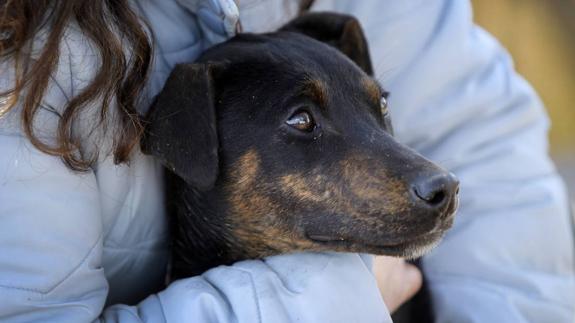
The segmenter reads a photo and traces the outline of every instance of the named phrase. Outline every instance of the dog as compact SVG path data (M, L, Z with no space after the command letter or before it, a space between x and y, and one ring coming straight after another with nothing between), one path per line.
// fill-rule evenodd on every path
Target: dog
M457 206L458 182L455 176L393 139L387 104L387 93L374 78L367 42L358 21L350 16L328 13L309 13L295 19L276 32L265 34L241 34L209 49L195 63L177 65L146 115L146 127L141 146L144 153L155 156L167 169L167 199L172 220L173 238L173 255L171 277L175 279L199 274L210 268L242 260L300 251L328 251L355 252L411 258L418 257L437 244L452 224Z

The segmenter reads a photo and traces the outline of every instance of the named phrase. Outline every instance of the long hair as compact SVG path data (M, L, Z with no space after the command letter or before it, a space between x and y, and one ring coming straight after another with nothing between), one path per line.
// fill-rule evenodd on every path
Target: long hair
M72 170L87 171L93 162L93 157L82 157L77 153L81 146L81 141L72 134L73 124L83 107L96 102L100 107L99 115L101 120L94 120L94 125L105 125L110 106L117 106L119 118L114 126L113 150L115 163L127 162L131 151L139 142L143 129L135 107L139 96L145 84L152 56L151 40L142 21L132 10L127 0L0 0L0 60L8 59L14 63L15 79L13 87L0 94L0 98L5 102L5 106L0 108L0 117L18 103L22 106L21 115L23 131L32 144L38 149L50 155L59 156ZM39 139L34 132L34 119L59 60L61 43L66 31L72 22L79 26L80 30L92 43L100 60L100 65L91 81L80 93L69 99L60 116L55 136L56 142L50 144ZM31 58L29 48L40 31L46 31L46 38L38 55Z

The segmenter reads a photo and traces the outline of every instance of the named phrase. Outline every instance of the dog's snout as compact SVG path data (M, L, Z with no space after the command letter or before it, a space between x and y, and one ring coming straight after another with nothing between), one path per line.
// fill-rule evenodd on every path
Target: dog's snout
M446 172L446 173L423 177L417 180L413 185L412 190L415 196L416 202L418 204L423 204L427 207L441 212L445 210L445 208L457 195L459 188L459 182L453 173Z

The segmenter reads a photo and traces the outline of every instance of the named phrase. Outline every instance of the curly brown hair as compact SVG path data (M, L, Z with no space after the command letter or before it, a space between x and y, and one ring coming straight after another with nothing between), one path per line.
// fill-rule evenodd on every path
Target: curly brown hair
M127 162L131 151L139 142L143 129L135 107L139 96L145 84L152 57L152 43L150 35L146 31L146 25L134 12L126 0L101 0L95 1L73 0L0 0L0 59L9 59L14 62L15 79L14 86L0 95L6 102L0 117L19 102L22 106L21 117L24 132L34 146L45 153L59 157L72 169L79 171L88 170L94 161L94 157L79 157L80 140L72 135L72 126L80 111L90 103L97 103L100 107L100 120L95 121L95 125L103 125L106 120L111 103L115 103L120 117L115 128L113 151L115 163ZM52 75L58 63L62 38L71 22L77 24L84 35L91 40L99 56L101 63L89 85L68 101L59 119L55 143L49 144L39 139L34 132L33 122ZM29 48L38 32L48 30L46 40L38 56L32 59Z

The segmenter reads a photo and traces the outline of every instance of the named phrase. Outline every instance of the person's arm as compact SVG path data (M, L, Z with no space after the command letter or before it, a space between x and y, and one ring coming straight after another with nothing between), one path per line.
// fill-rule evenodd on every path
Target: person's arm
M385 304L389 312L393 314L399 307L414 296L422 288L422 273L416 266L405 261L404 259L390 256L376 256L373 260L373 272L376 279Z
M276 322L280 323L305 322L392 322L380 298L372 277L361 257L355 254L333 254L297 254L272 257L264 261L256 260L239 262L230 267L222 266L211 270L200 276L174 282L166 290L151 296L137 306L115 305L105 310L103 318L107 322L130 322L134 321L157 322Z
M575 311L575 275L573 229L565 189L547 154L547 139L548 119L540 101L532 89L514 70L510 57L492 37L473 24L470 1L427 0L399 1L345 1L317 0L313 10L338 10L358 16L366 31L377 76L391 93L390 100L392 118L398 139L454 172L461 181L461 203L455 224L440 246L423 259L423 269L431 289L437 322L572 322Z

